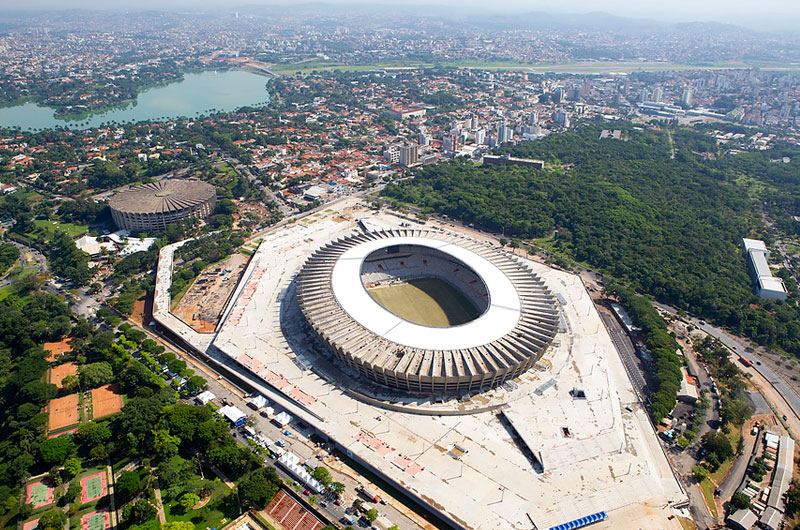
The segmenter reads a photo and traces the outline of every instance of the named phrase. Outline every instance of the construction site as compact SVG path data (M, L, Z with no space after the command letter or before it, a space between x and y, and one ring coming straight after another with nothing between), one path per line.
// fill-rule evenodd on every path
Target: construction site
M596 310L580 277L513 256L532 271L557 299L558 330L534 366L496 385L450 396L403 393L356 374L341 362L311 329L298 304L296 276L312 254L326 244L351 235L412 228L442 233L459 232L458 237L485 239L480 234L438 222L422 223L393 214L352 207L346 211L314 215L259 235L262 241L246 268L213 333L200 333L169 311L169 288L175 244L161 249L153 314L158 325L213 362L234 370L252 387L336 446L341 451L391 485L447 527L482 529L578 528L591 524L595 528L682 528L676 515L686 515L687 496L673 473L611 339Z

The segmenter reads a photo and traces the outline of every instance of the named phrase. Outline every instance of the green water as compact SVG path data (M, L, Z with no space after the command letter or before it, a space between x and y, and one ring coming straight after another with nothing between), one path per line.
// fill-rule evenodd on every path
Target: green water
M213 111L232 111L243 106L253 106L266 103L270 100L266 87L269 78L243 71L206 71L201 73L185 74L184 80L148 89L140 93L137 100L122 108L116 108L93 114L78 120L55 118L53 109L30 102L0 109L0 127L18 127L24 130L52 129L59 126L74 129L85 129L105 124L193 117Z

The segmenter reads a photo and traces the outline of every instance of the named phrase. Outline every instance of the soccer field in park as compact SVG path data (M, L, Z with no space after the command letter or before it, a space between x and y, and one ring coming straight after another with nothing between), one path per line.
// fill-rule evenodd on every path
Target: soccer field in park
M468 299L460 292L446 281L436 278L422 278L411 280L405 283L389 286L382 286L367 290L370 296L382 306L393 313L408 321L422 325L434 327L445 327L459 325L473 320L478 316L478 312Z

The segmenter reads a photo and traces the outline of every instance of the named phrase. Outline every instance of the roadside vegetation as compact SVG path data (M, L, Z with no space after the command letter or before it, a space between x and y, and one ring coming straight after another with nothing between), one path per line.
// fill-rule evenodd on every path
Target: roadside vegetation
M800 148L783 146L775 152L722 153L701 130L677 129L675 159L671 158L666 132L619 123L629 141L598 139L603 125L589 124L572 131L513 146L503 146L497 150L514 156L543 159L548 164L544 170L515 167L480 166L461 160L418 169L416 178L385 186L383 198L397 204L414 204L425 213L438 213L511 238L528 239L553 237L552 252L556 259L584 263L631 288L725 326L762 344L800 356L800 313L794 293L786 302L759 299L753 291L741 245L741 237L769 237L759 213L763 200L780 225L797 232L799 223L791 224L790 205L800 198L800 187L796 178ZM717 159L704 159L691 151L707 152L712 149ZM791 157L791 164L774 164L769 160L782 156ZM760 189L770 190L761 197Z

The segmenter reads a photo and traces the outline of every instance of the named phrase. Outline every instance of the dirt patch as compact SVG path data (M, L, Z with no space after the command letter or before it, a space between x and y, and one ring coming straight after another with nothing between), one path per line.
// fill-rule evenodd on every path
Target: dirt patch
M129 318L132 321L141 326L144 326L143 321L145 306L145 300L141 299L134 302L133 310Z
M77 424L79 421L78 406L79 402L78 393L51 400L48 405L49 415L48 429L52 431Z
M119 388L118 384L114 383L92 390L91 395L92 395L93 417L94 419L103 417L120 411L123 406L123 401L122 394Z
M236 253L227 259L204 270L195 280L184 296L171 312L197 331L203 333L209 333L214 331L224 307L239 281L249 261L249 257Z
M71 362L52 367L50 371L50 383L56 385L57 388L63 388L63 380L66 376L78 374L78 366L76 362Z
M72 349L70 344L69 339L64 339L57 342L50 342L44 343L43 348L46 352L49 352L49 354L46 358L47 361L52 362L56 361L63 354L71 352Z

